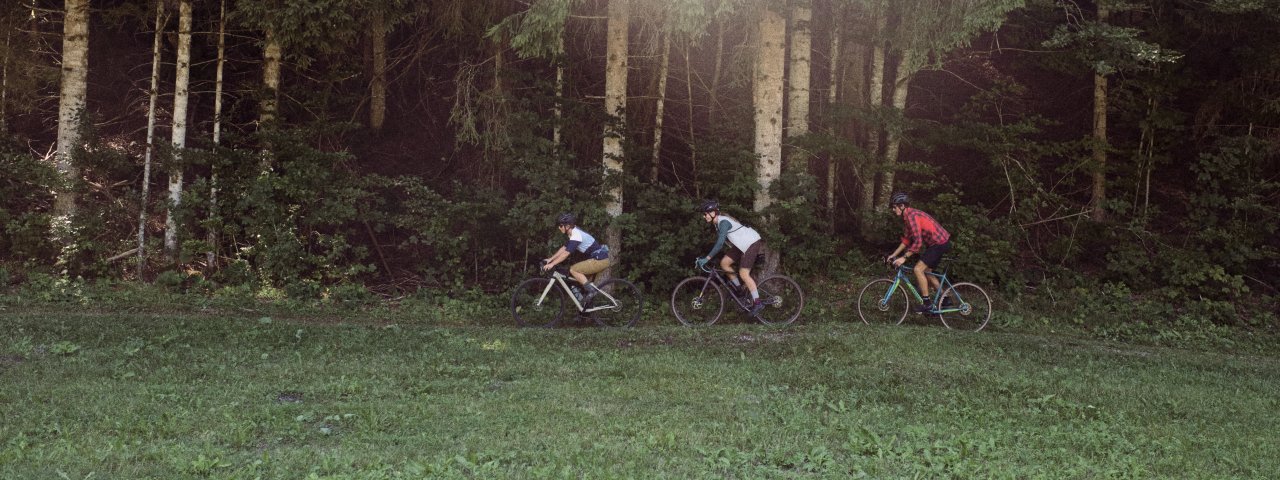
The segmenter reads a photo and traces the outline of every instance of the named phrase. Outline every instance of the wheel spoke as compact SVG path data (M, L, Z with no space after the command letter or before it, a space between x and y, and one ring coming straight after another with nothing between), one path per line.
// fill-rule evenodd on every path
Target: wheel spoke
M547 328L554 327L562 318L566 302L563 290L553 285L548 292L547 287L552 281L544 278L533 278L525 281L518 285L512 294L511 309L517 324L522 327L538 327Z
M804 298L802 289L795 281L785 276L778 275L764 279L756 286L764 307L756 316L764 324L776 326L785 326L791 324L799 317L804 305Z
M673 291L671 298L671 304L672 310L678 321L687 326L708 326L714 324L723 313L725 302L724 295L717 285L710 283L706 277L690 277L680 282Z
M602 293L597 293L588 303L587 308L591 317L602 327L629 327L634 325L641 316L643 308L643 296L639 289L633 284L625 280L615 278L602 283L598 287Z
M900 285L895 286L894 279L876 279L867 284L861 291L858 298L857 308L859 316L863 322L869 325L882 324L901 324L906 317L909 306L909 302L905 288Z
M986 327L992 314L992 304L990 298L983 289L972 283L958 283L950 287L942 295L943 303L939 308L939 316L946 327L951 329L973 331L979 331Z

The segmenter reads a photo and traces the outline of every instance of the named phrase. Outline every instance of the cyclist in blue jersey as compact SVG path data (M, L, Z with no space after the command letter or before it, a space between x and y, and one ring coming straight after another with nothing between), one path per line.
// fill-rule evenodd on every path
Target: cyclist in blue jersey
M699 207L705 221L714 225L718 235L717 240L710 253L696 260L696 266L701 267L710 261L721 249L727 241L731 247L721 259L720 264L734 286L739 287L744 283L753 301L751 311L753 315L760 312L764 306L760 298L756 283L751 274L751 270L761 249L764 245L764 241L758 232L730 216L721 213L718 202L714 200L704 200ZM732 266L737 261L739 268L735 274Z
M565 212L559 215L556 220L557 229L568 237L565 245L559 248L554 254L543 261L543 271L549 271L557 265L571 258L574 263L569 268L570 275L583 286L587 293L582 300L584 304L599 291L593 282L589 281L587 276L597 274L604 270L610 265L608 247L596 241L593 236L579 228L576 224L576 218L573 214Z

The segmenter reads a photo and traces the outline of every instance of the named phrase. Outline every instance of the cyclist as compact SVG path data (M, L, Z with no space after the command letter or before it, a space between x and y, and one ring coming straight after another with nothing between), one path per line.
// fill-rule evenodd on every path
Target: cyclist
M570 266L569 271L571 276L582 285L587 293L581 300L584 305L599 291L593 282L589 282L587 276L597 274L610 266L608 245L599 244L593 236L579 228L576 223L576 217L571 213L566 212L560 214L556 220L557 229L568 237L565 245L561 247L550 257L544 260L542 270L548 271L568 259L572 259L575 263Z
M704 200L699 207L705 221L716 226L718 238L710 253L694 261L698 267L702 267L719 252L727 239L731 247L721 259L720 266L727 274L735 288L740 288L744 282L753 300L751 314L758 314L764 307L759 295L756 283L750 274L760 250L764 245L764 241L758 232L733 218L720 212L718 202L714 200ZM740 265L736 275L732 268L734 261Z
M904 223L904 232L899 247L885 259L896 267L902 266L910 255L918 255L919 261L915 264L913 271L924 302L915 311L920 314L933 313L930 298L930 284L935 289L941 288L938 278L928 275L939 263L943 255L951 249L950 234L930 215L920 210L911 207L908 195L902 191L891 195L890 206L894 214L901 217Z

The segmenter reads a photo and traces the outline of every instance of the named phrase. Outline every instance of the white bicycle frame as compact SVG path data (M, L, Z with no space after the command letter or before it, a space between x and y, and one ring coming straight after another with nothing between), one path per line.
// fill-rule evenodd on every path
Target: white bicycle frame
M566 293L573 302L579 312L588 313L606 309L618 308L618 303L616 299L603 290L597 289L597 295L602 295L610 301L610 305L604 305L587 309L572 292L566 281L567 277L557 271L552 271L552 281L548 282L542 293L534 305L541 306L553 287L558 284Z

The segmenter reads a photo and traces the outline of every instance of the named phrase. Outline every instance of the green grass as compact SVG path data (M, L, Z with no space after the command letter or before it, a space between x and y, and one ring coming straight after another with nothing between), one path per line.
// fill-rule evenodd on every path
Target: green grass
M87 309L13 304L0 308L0 478L849 478L1035 478L1276 478L1280 465L1280 358L1268 353L1245 355L1120 344L1069 336L1010 332L954 333L932 324L878 328L840 321L819 321L777 331L740 322L688 330L653 315L637 330L605 331L592 328L517 330L499 308L475 308L477 326L388 315L281 316L245 311L95 312Z

